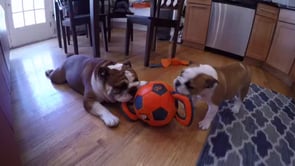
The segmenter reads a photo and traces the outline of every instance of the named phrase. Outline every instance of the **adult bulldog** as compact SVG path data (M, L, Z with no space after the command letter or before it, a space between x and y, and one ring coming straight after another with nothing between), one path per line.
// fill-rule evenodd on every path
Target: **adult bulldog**
M119 119L110 112L107 108L102 105L102 102L114 103L115 102L126 102L132 99L141 83L138 79L137 74L131 66L130 62L122 63L118 63L108 60L100 58L94 58L90 56L84 55L74 55L67 58L65 62L59 67L54 70L47 70L45 73L48 78L55 84L62 84L66 83L73 89L84 96L83 103L85 110L93 115L100 117L106 125L110 127L116 127L119 123Z

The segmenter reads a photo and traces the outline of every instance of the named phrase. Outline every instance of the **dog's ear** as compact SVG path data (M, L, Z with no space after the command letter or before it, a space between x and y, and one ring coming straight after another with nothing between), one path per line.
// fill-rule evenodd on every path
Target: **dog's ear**
M109 73L109 69L106 67L102 67L98 69L100 70L97 71L97 76L102 79L104 80L108 77Z
M131 69L132 66L130 61L126 61L128 62L124 62L123 65L126 66L130 67Z
M211 77L210 77L206 78L206 79L204 83L204 88L210 88L214 87L215 83L219 83L218 82L215 78Z

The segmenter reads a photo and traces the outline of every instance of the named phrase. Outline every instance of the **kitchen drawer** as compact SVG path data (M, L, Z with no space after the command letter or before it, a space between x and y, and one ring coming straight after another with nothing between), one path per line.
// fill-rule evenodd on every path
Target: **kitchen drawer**
M200 4L211 5L211 2L213 1L209 0L189 0L186 2L191 3L196 3Z
M277 19L278 17L279 8L271 6L264 4L259 3L256 11L256 14L270 18Z
M295 24L295 11L285 9L281 9L280 12L279 16L279 20L285 22Z

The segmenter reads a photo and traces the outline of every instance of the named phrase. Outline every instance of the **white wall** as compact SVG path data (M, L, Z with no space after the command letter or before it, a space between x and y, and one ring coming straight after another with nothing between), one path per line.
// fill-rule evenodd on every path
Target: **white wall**
M9 0L0 0L0 4L4 10L5 14L6 19L5 17L6 20L6 28L7 26L7 15L6 11L7 13L5 2Z
M6 19L5 17L6 21L6 27L8 31L8 25L7 12L7 7L6 3L11 1L9 0L0 0L0 3L3 8L5 12L5 15ZM9 30L7 33L9 39ZM10 42L10 40L8 41ZM10 45L10 43L8 44Z
M0 0L0 4L3 5L4 1L5 0Z

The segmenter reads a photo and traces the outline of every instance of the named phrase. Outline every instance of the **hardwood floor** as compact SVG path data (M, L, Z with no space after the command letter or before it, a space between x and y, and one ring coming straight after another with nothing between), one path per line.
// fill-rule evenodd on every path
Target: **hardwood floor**
M108 105L112 112L120 118L120 125L116 128L107 128L101 120L85 112L82 105L82 96L76 93L65 85L54 85L46 78L44 71L58 66L67 58L59 47L56 38L46 41L11 50L11 64L12 110L14 114L14 125L17 140L21 148L21 155L24 165L128 165L151 165L155 166L174 165L181 165L186 166L195 165L206 139L208 131L198 130L197 123L204 115L206 107L203 103L198 103L193 124L189 127L183 127L174 120L170 125L162 128L155 128L147 126L140 122L129 122L120 110L119 105ZM110 52L105 54L103 45L101 46L102 56L111 60L120 61L130 60L138 73L140 80L161 80L171 84L173 80L185 66L174 66L166 68L143 68L143 60L145 40L145 35L141 32L136 32L134 40L131 45L130 56L126 57L123 55L124 49L124 38L125 32L117 29L112 36L112 41L109 45ZM218 66L230 63L236 60L222 56L185 47L180 45L177 49L177 58L200 63L207 63ZM252 65L253 75L253 83L257 84L295 98L295 93L281 81L270 74ZM156 52L152 57L152 63L159 62L160 58L166 57L168 50L168 42L160 42ZM81 53L92 55L89 43L79 40ZM71 46L69 50L73 52Z

